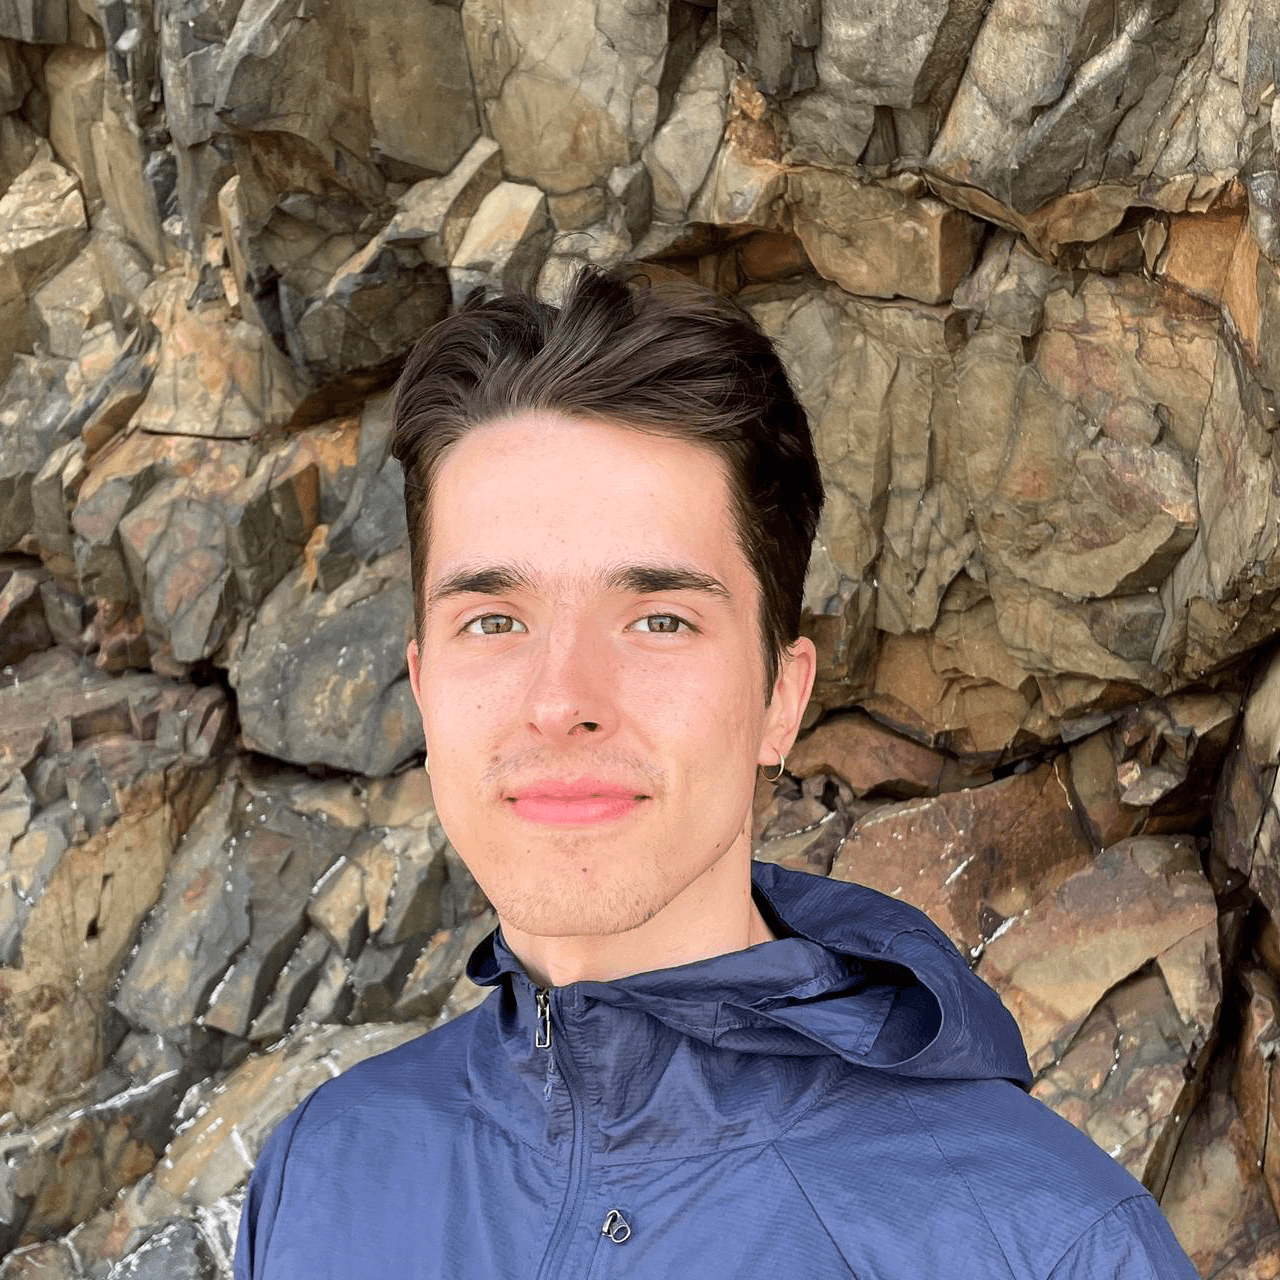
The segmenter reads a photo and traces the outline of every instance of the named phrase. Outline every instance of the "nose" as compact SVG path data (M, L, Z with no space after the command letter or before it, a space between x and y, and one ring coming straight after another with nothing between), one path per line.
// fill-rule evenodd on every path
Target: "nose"
M548 627L526 693L526 715L529 725L539 736L554 742L572 736L608 737L616 727L617 713L606 640L581 623L562 619Z

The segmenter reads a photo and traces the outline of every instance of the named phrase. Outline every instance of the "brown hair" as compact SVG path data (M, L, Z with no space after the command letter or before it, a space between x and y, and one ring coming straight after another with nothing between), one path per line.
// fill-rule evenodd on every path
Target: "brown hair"
M457 311L431 328L409 356L396 388L392 421L392 453L403 464L417 631L422 636L429 509L436 467L443 453L472 427L530 411L555 411L571 418L601 420L708 445L726 462L739 544L761 587L760 622L769 702L781 655L799 635L804 580L824 493L807 420L771 342L741 308L689 282L667 282L639 287L612 273L584 267L559 308L519 294L486 299L477 292Z

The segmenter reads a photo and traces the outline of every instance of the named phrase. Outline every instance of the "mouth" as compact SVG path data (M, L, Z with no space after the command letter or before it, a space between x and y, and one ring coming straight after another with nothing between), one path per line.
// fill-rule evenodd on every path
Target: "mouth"
M506 798L514 813L523 820L541 824L560 825L585 825L619 820L634 812L648 796L614 784L596 784L585 782L572 784L549 784L532 786Z

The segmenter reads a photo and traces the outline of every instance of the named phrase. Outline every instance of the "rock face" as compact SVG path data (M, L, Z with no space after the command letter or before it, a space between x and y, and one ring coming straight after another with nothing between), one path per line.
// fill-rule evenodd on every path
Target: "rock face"
M0 0L0 1147L0 1277L227 1276L246 1172L271 1126L322 1077L471 1006L482 994L460 975L494 917L436 819L404 659L413 613L400 468L388 455L389 385L419 334L476 290L527 289L555 302L584 262L700 281L733 296L777 342L811 419L828 495L805 587L802 628L819 650L816 689L782 779L755 797L756 857L869 885L925 908L1016 1014L1036 1071L1035 1094L1084 1130L1154 1190L1204 1275L1266 1277L1280 1269L1280 1100L1271 1068L1280 1024L1280 223L1275 92L1280 24L1263 0L1157 0L1144 6L856 0L405 0L319 4Z

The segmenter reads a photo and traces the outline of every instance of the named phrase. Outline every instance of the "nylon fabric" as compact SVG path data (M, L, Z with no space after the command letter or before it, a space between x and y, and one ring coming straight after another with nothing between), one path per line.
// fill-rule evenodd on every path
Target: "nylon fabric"
M1150 1195L1087 1138L1027 1094L1031 1074L1014 1020L943 935L917 910L865 888L756 863L753 878L757 901L779 938L748 950L607 983L585 982L550 991L552 1046L536 1049L536 991L497 932L475 949L468 972L495 991L471 1013L321 1085L270 1137L250 1183L236 1257L236 1280L340 1280L369 1276L430 1280L788 1276L971 1280L1192 1280L1195 1274ZM621 1213L631 1233L621 1244L603 1233L611 1212Z

